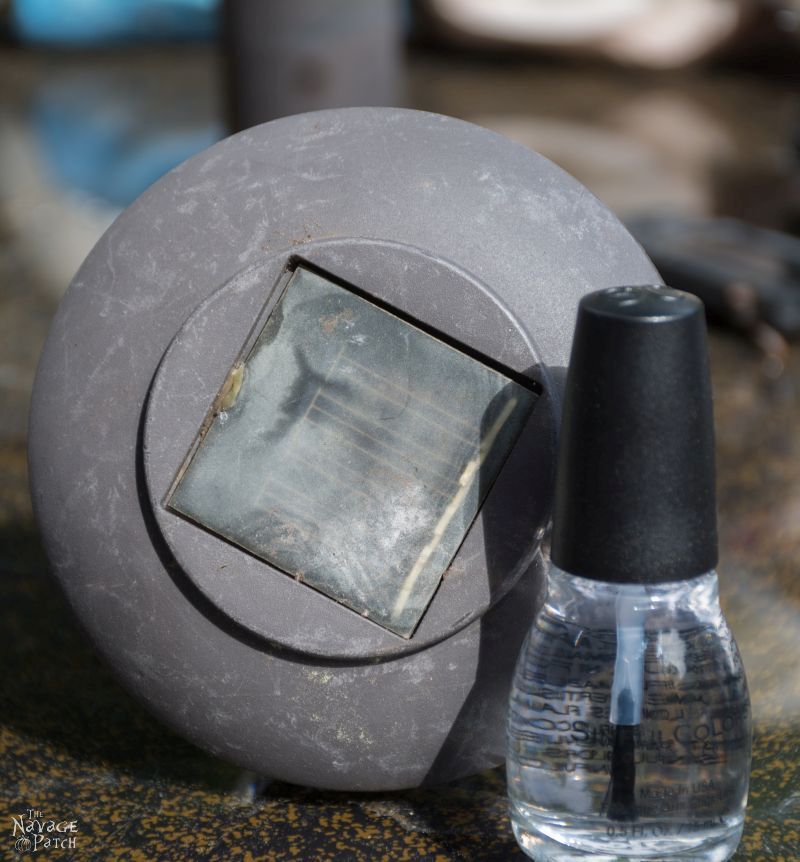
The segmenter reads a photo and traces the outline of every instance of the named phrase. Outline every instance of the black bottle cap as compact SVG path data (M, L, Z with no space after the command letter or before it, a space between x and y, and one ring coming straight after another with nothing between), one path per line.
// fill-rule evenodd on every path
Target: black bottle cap
M682 580L714 569L718 558L717 544L713 421L704 311L702 304L695 296L665 287L637 286L606 289L585 296L580 304L565 393L556 483L552 552L553 563L566 572L588 578L621 583L653 583Z

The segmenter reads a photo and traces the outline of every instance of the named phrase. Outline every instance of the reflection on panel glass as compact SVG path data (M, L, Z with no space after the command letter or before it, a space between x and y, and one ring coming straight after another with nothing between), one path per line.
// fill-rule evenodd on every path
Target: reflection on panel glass
M230 375L211 426L169 499L170 507L396 633L408 638L416 627L534 404L535 393L341 286L305 269L297 268L243 366Z

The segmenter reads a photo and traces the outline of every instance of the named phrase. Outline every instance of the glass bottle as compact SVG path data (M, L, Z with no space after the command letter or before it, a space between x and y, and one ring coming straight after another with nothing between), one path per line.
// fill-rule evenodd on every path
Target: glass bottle
M738 649L719 605L713 461L713 433L702 305L693 297L661 287L616 288L587 296L581 304L565 394L563 429L557 472L552 557L545 601L523 646L514 677L509 709L507 774L512 826L521 849L538 861L667 859L723 862L732 856L741 837L748 789L751 729L748 689Z
M533 859L563 862L575 859L661 858L666 857L721 862L733 855L741 835L747 796L750 753L750 717L747 684L736 644L719 606L715 571L686 581L644 586L621 585L573 576L553 567L549 574L546 600L525 642L515 673L509 717L508 784L513 829L519 844Z

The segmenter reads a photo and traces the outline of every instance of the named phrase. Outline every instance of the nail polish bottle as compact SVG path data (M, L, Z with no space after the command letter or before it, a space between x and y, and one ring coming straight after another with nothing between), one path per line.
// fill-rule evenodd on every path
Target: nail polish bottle
M733 854L741 836L748 785L751 733L748 691L740 656L718 601L713 421L703 306L694 296L664 287L617 287L588 295L581 301L565 393L556 485L551 557L546 597L519 657L510 700L507 771L512 823L517 841L526 854L540 862L579 860L667 859L723 862Z

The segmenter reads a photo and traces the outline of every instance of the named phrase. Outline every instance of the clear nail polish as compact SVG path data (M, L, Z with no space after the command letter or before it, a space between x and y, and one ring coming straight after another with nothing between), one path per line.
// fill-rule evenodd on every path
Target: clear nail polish
M557 477L551 564L545 600L520 654L510 700L507 767L512 826L521 849L538 861L668 859L723 862L733 855L741 837L748 786L751 732L749 700L742 662L718 600L713 428L703 309L696 298L664 287L615 288L589 295L581 303L567 383Z

